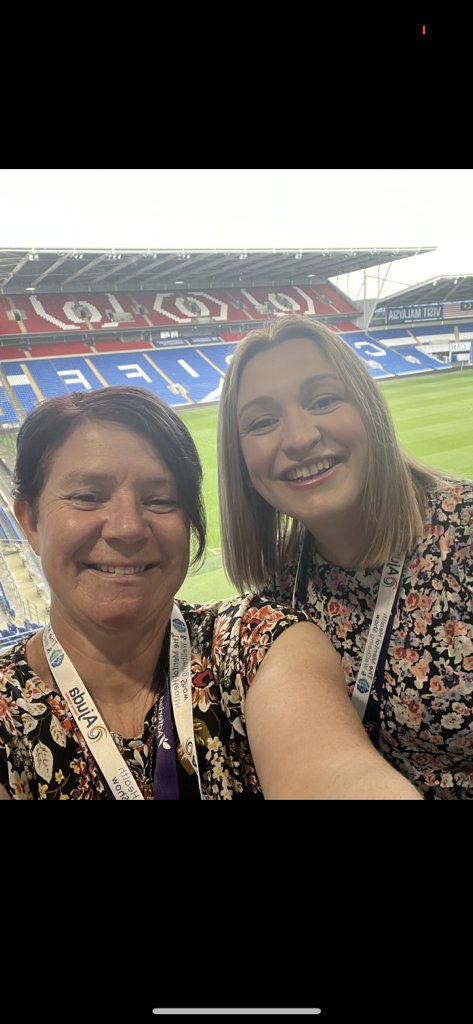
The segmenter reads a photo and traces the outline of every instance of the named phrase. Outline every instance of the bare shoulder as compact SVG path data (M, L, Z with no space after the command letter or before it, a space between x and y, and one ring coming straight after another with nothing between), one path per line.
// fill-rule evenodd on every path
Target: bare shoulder
M11 798L6 789L1 783L0 785L0 800L11 800Z

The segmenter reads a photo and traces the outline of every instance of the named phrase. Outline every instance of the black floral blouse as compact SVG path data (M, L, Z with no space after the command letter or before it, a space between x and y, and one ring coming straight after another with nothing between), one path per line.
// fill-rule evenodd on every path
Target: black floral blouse
M192 606L182 601L178 602L187 623L191 640L194 727L203 793L208 800L263 799L247 739L244 709L244 696L262 659L274 640L294 622L307 620L305 614L272 607L258 597L248 595L210 605ZM29 669L25 656L25 640L2 654L0 661L0 780L14 800L55 799L61 800L108 799L109 795L99 770L59 691L43 681ZM125 739L113 734L145 798L154 800L150 767L150 726L153 713L149 710L141 736ZM175 738L180 799L199 799L198 782L182 755L176 733Z
M371 694L364 723L386 759L429 797L437 799L473 799L473 599L472 595L473 529L473 486L466 481L443 482L429 497L424 533L417 547L405 560L400 591L385 663L384 678L379 693ZM341 656L350 694L354 688L377 597L382 567L366 570L339 568L314 553L309 564L307 597L302 606L328 635ZM296 561L289 563L275 582L264 588L265 596L276 602L291 603Z

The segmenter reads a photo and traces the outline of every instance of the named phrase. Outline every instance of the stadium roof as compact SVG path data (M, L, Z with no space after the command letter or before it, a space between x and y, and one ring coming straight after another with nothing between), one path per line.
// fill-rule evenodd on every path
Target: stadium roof
M270 286L311 283L432 251L433 248L373 248L367 249L225 249L124 250L74 249L0 249L0 293L7 294L61 292L164 290Z
M431 304L458 301L473 300L473 275L457 275L449 277L437 277L396 293L393 293L378 303L377 309L383 309L387 306L409 306L417 304Z

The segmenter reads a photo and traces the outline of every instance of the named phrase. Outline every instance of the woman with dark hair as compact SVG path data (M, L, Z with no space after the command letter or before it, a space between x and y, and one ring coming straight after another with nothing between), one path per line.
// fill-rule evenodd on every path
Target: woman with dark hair
M0 796L4 799L204 799L328 797L417 798L414 790L373 752L346 698L339 660L328 640L302 614L274 607L252 594L220 604L196 607L174 600L188 569L190 533L195 537L194 561L204 553L205 522L201 496L201 465L190 433L175 412L152 393L137 387L117 387L54 398L36 407L18 432L15 513L32 547L40 557L51 594L50 623L0 658ZM326 746L326 718L336 723L339 748Z
M431 798L473 798L472 485L418 463L400 449L384 396L360 359L344 341L324 325L293 314L251 333L239 344L224 381L219 414L219 478L223 561L228 575L237 588L255 587L266 598L304 609L329 637L341 655L348 691L370 737L388 761Z

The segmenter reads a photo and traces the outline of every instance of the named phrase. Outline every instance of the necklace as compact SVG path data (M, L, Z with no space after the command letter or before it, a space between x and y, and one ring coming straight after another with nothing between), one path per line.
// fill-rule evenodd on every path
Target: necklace
M159 679L152 708L148 734L146 742L148 753L146 760L139 765L134 761L135 748L142 750L145 744L133 739L128 744L120 733L110 730L110 734L135 777L148 787L154 788L154 775L156 752L156 737L160 700L168 682L168 674L166 668L158 663L155 678ZM146 733L146 723L142 735ZM127 760L131 752L132 760Z
M157 725L160 695L160 691L158 688L152 708L152 712L149 727L149 731L146 743L148 754L146 760L142 759L142 767L138 765L134 759L135 755L135 746L139 751L140 742L133 739L128 743L120 733L110 730L110 734L128 765L137 782L146 787L154 788L154 767L155 737ZM145 744L143 742L141 750Z

